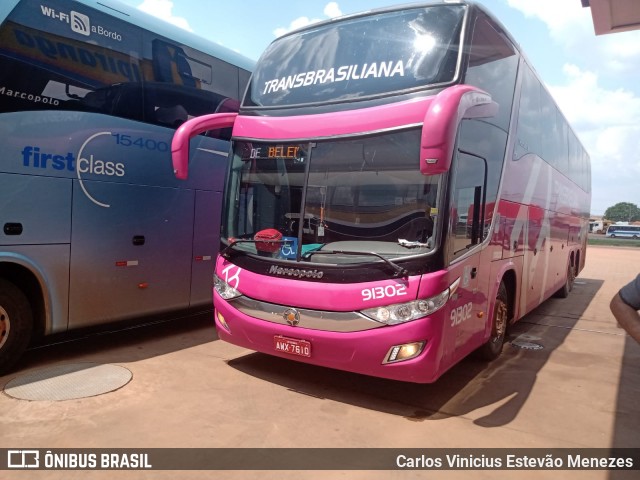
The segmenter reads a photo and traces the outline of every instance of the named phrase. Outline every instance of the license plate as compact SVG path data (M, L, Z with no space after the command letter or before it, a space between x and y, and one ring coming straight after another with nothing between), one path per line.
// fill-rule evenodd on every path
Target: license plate
M298 356L309 357L311 356L311 342L304 340L291 338L280 336L274 336L274 347L276 351L282 352Z

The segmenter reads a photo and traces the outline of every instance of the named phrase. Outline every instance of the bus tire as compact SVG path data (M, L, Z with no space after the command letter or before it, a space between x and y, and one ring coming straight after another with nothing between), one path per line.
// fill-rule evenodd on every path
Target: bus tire
M478 349L478 353L481 359L486 361L490 361L494 360L500 356L505 341L508 322L508 296L505 284L501 282L496 296L491 327L492 331L491 335L486 343Z
M567 298L572 290L575 278L575 275L573 267L571 264L571 260L568 263L566 276L565 281L562 287L556 292L554 296L560 298Z
M26 296L16 285L0 277L0 375L8 372L15 364L26 349L30 341L33 327L33 318L32 311Z

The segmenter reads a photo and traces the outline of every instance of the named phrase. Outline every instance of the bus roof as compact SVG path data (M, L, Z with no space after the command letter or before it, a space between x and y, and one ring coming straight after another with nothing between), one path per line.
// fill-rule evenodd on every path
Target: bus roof
M180 28L121 2L117 0L73 0L76 2L95 9L131 24L179 42L185 45L207 53L219 59L249 71L253 70L255 61L212 41L207 40L186 30ZM21 0L6 0L0 3L0 20L4 20L15 7L19 4Z

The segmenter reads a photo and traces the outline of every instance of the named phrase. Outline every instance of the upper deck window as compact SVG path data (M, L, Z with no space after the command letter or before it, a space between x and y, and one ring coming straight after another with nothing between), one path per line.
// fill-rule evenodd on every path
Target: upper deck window
M342 101L448 83L455 80L459 59L461 31L466 7L461 5L435 5L405 10L386 12L328 23L280 38L269 46L258 62L245 103L246 106L273 107L334 101Z
M214 112L237 111L240 87L246 77L240 68L208 54L89 7L64 0L22 0L0 25L0 113L45 110L79 111L102 114L174 128L190 118ZM227 138L227 132L215 132L215 136Z

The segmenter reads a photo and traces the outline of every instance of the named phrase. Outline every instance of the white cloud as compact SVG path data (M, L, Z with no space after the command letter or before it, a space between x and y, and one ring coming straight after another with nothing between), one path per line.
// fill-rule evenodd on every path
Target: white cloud
M332 18L338 17L342 15L343 14L337 2L331 2L326 5L324 9L324 13L327 17Z
M551 86L550 89L555 99L571 124L580 129L595 129L616 126L640 125L640 98L634 92L620 88L612 90L604 88L599 84L598 74L590 71L585 71L574 65L568 64L562 69L568 82L563 86Z
M640 63L640 31L595 36L590 8L584 8L578 0L508 0L509 6L523 13L526 17L537 19L545 23L553 40L563 47L567 54L589 66L607 72L613 76L633 72L640 74L638 67Z
M533 1L529 0L508 0L509 6L520 11L527 17L537 18L546 24L553 39L565 45L580 45L580 40L593 35L593 28L591 20L590 9L582 7L580 1L566 0L537 0Z
M143 3L138 6L139 9L154 16L173 24L188 31L193 32L193 30L190 26L185 18L176 16L173 15L172 11L174 4L171 0L144 0Z
M292 21L288 27L279 27L273 31L274 35L278 37L296 29L304 27L308 25L322 21L323 19L314 18L310 19L309 17L303 16L304 17L299 17ZM329 18L334 18L342 15L342 13L337 2L329 2L324 8L323 13Z
M280 27L276 29L273 33L277 37L281 36L289 32L306 26L321 21L321 19L310 19L304 15L303 17L299 17L295 19L290 23L289 27Z
M605 71L619 80L623 80L622 76L632 77L637 78L640 73L640 31L618 33L601 36L596 39L592 50L588 45L586 52L591 51L591 58L592 62L601 62L601 69Z

